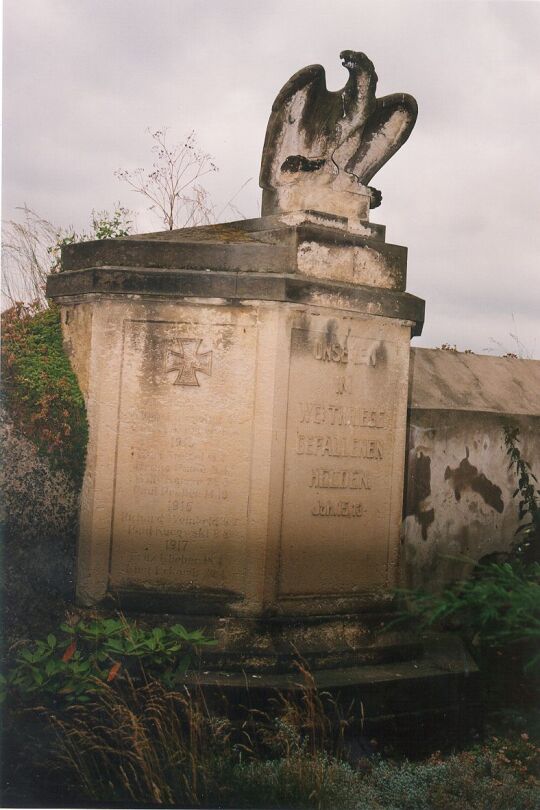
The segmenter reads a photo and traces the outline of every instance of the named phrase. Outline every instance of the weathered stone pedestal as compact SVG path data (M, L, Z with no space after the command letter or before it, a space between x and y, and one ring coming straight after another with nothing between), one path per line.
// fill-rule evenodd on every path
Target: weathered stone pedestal
M410 337L421 330L425 303L405 292L406 249L384 242L384 228L364 222L351 229L346 218L305 211L222 225L67 246L63 252L63 273L49 277L48 295L61 305L65 340L88 406L90 440L81 511L77 594L82 605L119 604L126 609L171 613L213 631L220 642L208 660L210 670L273 674L292 672L298 654L331 682L333 672L361 673L361 665L389 664L421 656L421 645L412 638L379 635L397 577L404 474L406 413Z

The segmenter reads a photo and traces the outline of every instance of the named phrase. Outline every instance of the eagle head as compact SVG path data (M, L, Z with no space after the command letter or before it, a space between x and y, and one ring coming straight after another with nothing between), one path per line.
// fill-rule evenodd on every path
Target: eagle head
M374 66L370 59L363 53L350 50L345 50L340 53L340 58L344 67L352 74L363 73L367 73L371 75L376 83L377 77Z

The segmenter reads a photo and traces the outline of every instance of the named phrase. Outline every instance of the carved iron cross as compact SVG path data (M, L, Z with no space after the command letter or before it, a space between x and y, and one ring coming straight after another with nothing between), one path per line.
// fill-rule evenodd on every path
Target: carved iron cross
M211 377L212 361L212 351L203 352L199 354L198 351L203 339L185 338L179 340L179 351L170 350L170 354L175 355L178 359L171 367L167 369L167 373L174 371L179 372L173 384L187 386L200 386L197 376L197 372L201 372Z

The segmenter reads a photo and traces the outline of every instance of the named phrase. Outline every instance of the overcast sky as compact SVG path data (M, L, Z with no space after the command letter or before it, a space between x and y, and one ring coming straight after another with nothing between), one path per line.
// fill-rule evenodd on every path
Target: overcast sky
M235 201L246 217L259 215L258 171L265 130L272 102L284 82L301 67L317 62L326 68L328 89L338 90L348 77L338 58L341 49L364 50L374 63L379 77L378 95L401 91L415 95L419 105L418 122L408 142L372 181L385 197L371 219L387 225L387 241L409 247L408 290L426 299L426 325L415 345L438 346L444 342L479 351L515 351L514 333L532 357L540 357L540 2L456 0L418 2L374 0L56 0L4 0L3 161L3 220L17 216L16 207L25 203L55 224L87 228L92 209L111 208L116 200L137 212L137 231L156 230L160 227L141 199L113 176L114 169L150 165L151 157L147 128L170 127L171 140L179 140L192 128L221 170L207 184L219 209L246 180L253 178Z

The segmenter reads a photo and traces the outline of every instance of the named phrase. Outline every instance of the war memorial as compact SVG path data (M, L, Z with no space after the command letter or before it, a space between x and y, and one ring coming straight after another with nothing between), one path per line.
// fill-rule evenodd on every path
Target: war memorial
M415 98L402 92L377 99L375 67L363 53L345 50L339 55L350 77L341 91L328 92L322 66L304 67L287 82L272 105L261 163L262 217L255 219L64 246L62 273L48 277L48 296L60 305L65 344L86 401L90 434L81 504L77 572L77 602L82 606L172 617L209 631L218 640L197 676L203 683L264 689L293 685L298 659L308 665L318 685L357 695L371 717L407 718L416 714L472 717L478 705L477 667L459 640L447 636L430 642L385 626L391 622L393 591L414 568L430 577L424 532L439 537L444 524L449 550L467 518L467 495L437 504L426 470L459 469L471 409L485 422L507 408L504 385L483 386L487 403L460 404L440 381L448 374L465 390L475 361L448 358L445 369L433 363L429 350L410 350L410 339L422 331L425 301L407 291L407 248L386 242L385 226L370 221L370 211L381 204L381 192L369 183L412 133L417 114ZM510 483L504 480L504 507L482 495L490 538L503 531ZM533 400L525 392L523 418L535 416ZM475 370L487 380L493 370Z

